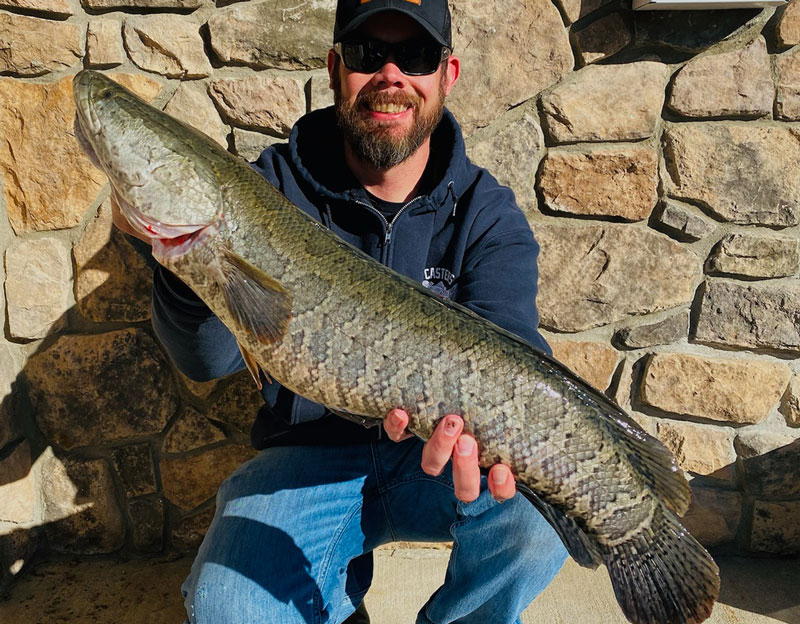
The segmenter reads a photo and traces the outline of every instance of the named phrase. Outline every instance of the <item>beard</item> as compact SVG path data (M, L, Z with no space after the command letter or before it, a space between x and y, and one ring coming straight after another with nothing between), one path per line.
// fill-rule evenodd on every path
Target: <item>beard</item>
M422 98L401 92L389 93L378 91L359 95L353 104L346 102L341 96L341 84L338 65L334 68L332 84L337 121L345 140L351 148L356 158L380 171L385 171L401 163L416 152L437 126L442 118L445 98L444 87L446 76L444 71L440 80L437 100L432 110L427 113L421 111ZM365 119L359 112L364 107L370 110L376 105L397 104L413 109L413 125L401 135L397 135L394 124Z

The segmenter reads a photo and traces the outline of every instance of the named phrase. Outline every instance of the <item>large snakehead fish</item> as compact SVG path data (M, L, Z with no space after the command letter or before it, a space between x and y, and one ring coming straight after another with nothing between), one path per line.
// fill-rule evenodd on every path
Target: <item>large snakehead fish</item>
M638 624L693 624L708 618L719 589L718 569L709 555L676 519L687 510L691 492L671 453L604 396L545 354L459 305L440 298L355 249L294 206L249 166L202 134L154 108L100 73L82 70L74 79L77 137L95 164L107 174L115 197L128 221L151 240L154 258L188 284L234 334L255 377L259 368L287 388L344 416L378 423L394 407L409 412L411 432L427 440L443 415L459 413L479 444L481 466L506 462L516 475L518 488L555 528L572 557L587 568L606 564L618 602L629 620Z

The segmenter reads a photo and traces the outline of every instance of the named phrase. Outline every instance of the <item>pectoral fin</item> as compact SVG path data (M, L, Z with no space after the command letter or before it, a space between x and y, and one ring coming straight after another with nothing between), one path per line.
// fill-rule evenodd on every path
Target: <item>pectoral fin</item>
M270 344L280 339L286 333L291 316L292 302L291 295L275 280L228 249L223 247L221 260L222 276L220 285L224 299L234 319L242 329L264 344Z
M254 380L259 391L262 389L262 384L260 378L260 372L262 370L252 354L240 343L237 342L238 346L243 358L246 367ZM265 372L264 374L267 382L271 384L271 379Z

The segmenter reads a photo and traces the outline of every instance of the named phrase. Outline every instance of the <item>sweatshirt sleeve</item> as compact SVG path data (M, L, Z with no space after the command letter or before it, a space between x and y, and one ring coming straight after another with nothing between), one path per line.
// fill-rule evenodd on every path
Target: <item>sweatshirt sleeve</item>
M538 329L539 316L536 304L536 297L538 290L538 273L537 262L539 247L523 213L517 206L512 191L499 185L493 190L480 196L490 208L483 217L479 217L474 225L478 233L466 251L461 274L458 280L457 301L488 320L518 336L537 348L551 354L551 349Z
M196 381L206 381L222 377L242 369L244 364L234 336L198 297L180 280L169 271L160 266L155 269L154 276L152 314L152 324L156 335L175 364L185 375Z

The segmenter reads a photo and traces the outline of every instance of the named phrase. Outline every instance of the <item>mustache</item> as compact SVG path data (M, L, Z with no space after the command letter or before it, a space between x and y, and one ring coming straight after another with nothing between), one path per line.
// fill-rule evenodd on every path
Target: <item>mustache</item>
M358 107L364 105L371 108L377 105L382 105L393 104L418 109L422 98L402 92L395 92L391 93L383 91L378 91L361 94L356 98L355 106Z

